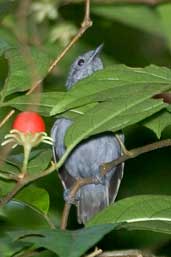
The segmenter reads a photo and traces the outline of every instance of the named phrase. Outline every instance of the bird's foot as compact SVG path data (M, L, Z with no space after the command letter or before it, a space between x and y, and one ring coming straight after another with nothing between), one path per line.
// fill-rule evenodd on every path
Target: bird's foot
M106 180L104 176L98 175L93 178L95 178L95 182L98 184L100 184L104 185Z

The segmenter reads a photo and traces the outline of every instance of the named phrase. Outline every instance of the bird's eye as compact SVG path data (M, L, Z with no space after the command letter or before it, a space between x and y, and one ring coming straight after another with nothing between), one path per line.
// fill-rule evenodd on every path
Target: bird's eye
M85 62L84 59L80 59L78 62L78 65L81 67L84 63Z

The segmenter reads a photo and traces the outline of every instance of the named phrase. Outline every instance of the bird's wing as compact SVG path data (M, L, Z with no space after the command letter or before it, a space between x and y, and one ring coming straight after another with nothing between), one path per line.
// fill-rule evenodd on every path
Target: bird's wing
M70 189L73 184L75 181L75 179L70 175L69 174L65 168L64 169L64 165L58 172L58 175L64 188L64 190L66 190ZM59 125L55 122L51 130L51 136L53 139L54 140L54 144L52 148L53 154L53 158L56 163L58 162L59 158L56 153L56 148L55 150L56 144L56 139L57 129Z
M123 175L124 167L124 163L121 163L121 164L117 166L115 171L112 177L111 178L109 188L109 202L111 203L115 201L116 196L117 196L120 185Z
M67 190L71 188L75 181L75 179L70 175L69 174L65 168L63 167L58 171L58 175L65 190ZM57 155L56 156L55 147L53 147L53 157L55 162L57 163L59 159Z

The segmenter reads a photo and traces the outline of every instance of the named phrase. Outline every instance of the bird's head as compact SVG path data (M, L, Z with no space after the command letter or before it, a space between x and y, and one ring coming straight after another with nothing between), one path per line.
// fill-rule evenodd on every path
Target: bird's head
M65 85L68 90L77 82L89 76L96 71L99 70L103 69L103 64L99 56L100 53L103 47L103 44L102 44L99 46L94 50L89 51L84 54L80 56L75 60L71 66L69 74Z

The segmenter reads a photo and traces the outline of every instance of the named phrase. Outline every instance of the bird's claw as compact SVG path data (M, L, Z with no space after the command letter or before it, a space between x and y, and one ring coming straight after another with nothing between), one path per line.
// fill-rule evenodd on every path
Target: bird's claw
M98 176L95 176L95 180L97 184L101 184L104 185L105 183L105 177L100 175L96 175Z

